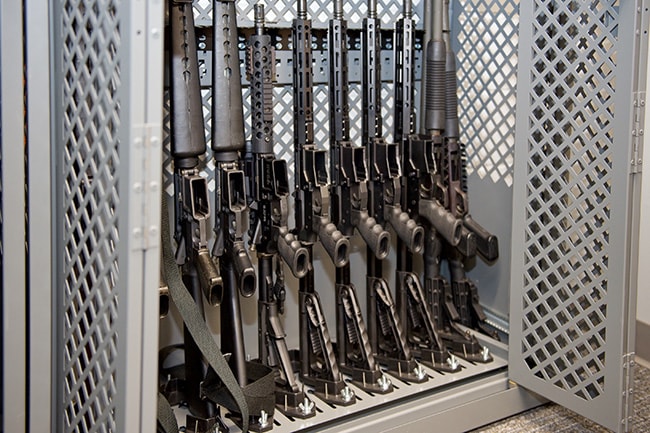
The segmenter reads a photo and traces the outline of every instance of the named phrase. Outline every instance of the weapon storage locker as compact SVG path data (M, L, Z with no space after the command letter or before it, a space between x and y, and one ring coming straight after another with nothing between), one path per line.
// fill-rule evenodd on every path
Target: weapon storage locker
M393 380L398 389L384 397L357 392L361 399L354 406L333 408L313 397L320 413L308 420L291 420L276 412L273 432L317 428L321 431L429 431L434 424L449 432L470 429L553 400L618 432L632 429L632 380L640 183L645 109L648 5L644 0L577 1L573 0L453 0L451 31L458 64L461 135L467 146L467 170L472 216L499 237L500 257L495 263L472 262L468 275L476 282L489 322L505 336L508 344L475 334L494 356L492 364L474 364L463 360L461 373L443 374L427 369L432 379L422 386ZM164 1L56 0L36 2L4 1L0 4L2 133L0 137L2 249L3 430L9 431L118 431L155 431L158 348L182 340L182 327L173 309L166 319L159 319L160 194L171 195L173 186L169 142L169 101L164 74ZM277 32L274 120L275 154L293 160L290 28L295 14L295 2L266 2L268 27ZM359 29L367 10L365 0L344 1L350 39L349 57L351 140L359 139L361 106ZM393 116L393 57L390 33L403 8L400 1L378 1L384 39L382 49L382 109L385 135L391 139ZM314 104L315 140L319 148L328 148L327 41L314 41ZM207 122L211 108L209 50L200 47L201 28L211 26L211 0L194 1L199 40L204 112ZM316 279L331 335L335 322L334 279L321 247L314 247ZM297 348L297 281L287 273L287 296L283 319L289 348ZM242 300L246 353L257 357L256 297ZM354 282L361 296L365 293L365 246L353 239L351 258ZM312 0L307 3L315 30L325 30L331 15L330 1ZM420 73L424 0L413 1L416 24L417 81ZM253 2L236 1L240 29L253 27ZM201 165L211 191L215 186L210 151ZM210 328L219 335L219 308L205 307ZM248 126L249 90L244 82L244 115ZM24 50L14 35L23 31Z

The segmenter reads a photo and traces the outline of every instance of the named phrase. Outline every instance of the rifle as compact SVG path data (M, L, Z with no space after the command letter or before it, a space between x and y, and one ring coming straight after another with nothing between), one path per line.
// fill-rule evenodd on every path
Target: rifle
M210 305L218 305L223 298L224 289L219 269L213 261L208 248L209 235L210 205L206 179L199 175L199 157L205 153L206 149L192 3L183 1L169 0L170 25L170 108L171 114L170 131L171 153L174 163L174 238L177 244L176 263L182 267L183 281L203 314L203 294ZM200 386L207 376L208 368L197 345L188 330L184 326L185 376L185 398L190 412L187 425L203 425L209 428L220 422L217 407L211 402L201 398Z
M275 381L275 396L276 408L292 417L307 418L315 415L314 404L302 390L301 384L296 380L285 338L285 332L279 317L282 312L285 295L284 276L282 260L286 262L295 277L302 278L306 275L310 262L309 253L288 229L288 203L289 187L286 161L276 158L273 149L273 103L274 51L270 35L265 33L264 22L264 5L255 3L255 33L250 37L247 55L247 73L251 90L251 149L252 159L246 167L251 193L250 216L252 229L249 234L249 239L257 254L259 295L258 300L258 340L259 358L262 363L279 371L279 376ZM275 267L275 283L272 275Z
M402 207L417 221L426 225L429 232L436 231L455 246L459 243L462 224L448 212L432 194L438 173L434 158L432 141L427 137L414 134L413 85L414 63L413 47L414 27L412 16L412 6L410 0L405 0L403 16L396 25L395 84L395 108L396 114L395 139L401 146L402 165L404 172L402 188ZM456 358L448 353L445 345L438 334L430 309L426 307L424 292L418 276L413 273L412 255L401 240L398 240L397 271L396 275L397 291L397 307L400 318L404 324L407 339L416 357L420 358L422 363L443 371L457 371L460 367ZM426 83L432 83L430 75Z
M385 227L388 223L411 252L419 253L423 250L424 229L413 220L401 208L401 170L399 162L399 150L397 144L385 142L382 135L381 100L381 71L380 50L381 46L380 21L377 17L377 0L368 0L368 15L363 21L362 43L363 61L362 87L363 113L362 137L363 145L366 150L369 172L368 193L368 208L371 209L378 223ZM375 257L369 246L367 252L367 293L368 333L371 347L376 359L387 366L389 373L409 382L422 382L429 379L413 356L404 336L401 323L396 311L389 286L383 276L383 260Z
M251 297L256 289L256 276L244 240L248 225L248 210L245 178L241 158L245 148L243 110L235 1L218 0L213 3L212 112L212 151L215 168L215 201L217 209L214 229L217 237L211 254L219 260L224 289L221 307L221 342L223 353L230 353L229 364L239 384L246 393L260 377L255 377L258 372L268 367L246 364L241 310L239 296ZM256 404L250 408L249 425L252 430L263 431L271 428L274 409L273 387L262 396L256 390ZM219 389L206 387L205 394L219 398ZM235 411L237 407L232 407L233 417L240 424L246 423ZM272 383L272 378L263 377Z
M347 23L343 16L343 0L334 0L334 17L329 21L328 48L330 67L329 96L330 110L330 146L332 213L332 218L341 232L348 237L353 236L355 228L361 234L372 257L382 260L389 254L390 235L368 212L368 192L365 148L353 146L349 139L349 120L347 58ZM357 297L355 288L351 283L350 264L336 269L337 321L337 343L338 359L341 370L352 376L353 383L365 390L372 392L385 393L392 391L392 384L381 371L374 357Z
M330 220L329 211L330 204L328 171L326 165L326 151L317 149L313 140L313 121L311 21L307 16L306 0L298 0L297 15L292 24L294 98L295 194L295 220L299 231L298 236L313 260L312 250L314 241L320 242L336 267L346 266L349 259L349 241ZM299 280L301 379L307 384L313 386L318 397L333 404L346 405L353 404L356 400L354 393L346 384L341 375L318 296L315 290L313 266L311 262L306 276Z
M446 46L445 65L445 76L444 80L446 88L445 112L446 116L444 133L445 141L443 164L443 171L448 194L448 208L455 216L463 222L463 229L476 238L476 252L487 261L495 261L498 257L498 239L473 219L469 213L469 202L466 185L463 181L465 145L460 142L456 70L455 54L451 46L449 14L449 0L444 0L444 6L442 12L442 36ZM485 322L486 317L480 304L476 285L466 276L464 268L464 256L470 256L460 248L448 248L447 257L452 284L452 290L454 301L459 313L458 319L463 325L479 330L498 339L496 332L488 328Z

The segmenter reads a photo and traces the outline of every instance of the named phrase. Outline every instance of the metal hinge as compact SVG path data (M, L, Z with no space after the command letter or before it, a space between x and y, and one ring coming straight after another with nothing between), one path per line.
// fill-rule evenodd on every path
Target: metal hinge
M634 394L634 387L633 389L634 380L635 352L624 354L623 359L623 384L622 397L623 395L622 404L622 417L621 421L622 431L626 432L630 431L634 413L633 406Z
M643 149L645 113L646 99L646 92L635 92L633 95L633 113L632 136L632 152L630 164L631 164L631 174L641 173L643 162L642 157Z
M130 151L130 176L129 207L131 230L131 250L146 250L158 247L160 240L160 220L159 216L161 180L159 174L161 146L160 127L156 125L142 125L133 129L134 137Z

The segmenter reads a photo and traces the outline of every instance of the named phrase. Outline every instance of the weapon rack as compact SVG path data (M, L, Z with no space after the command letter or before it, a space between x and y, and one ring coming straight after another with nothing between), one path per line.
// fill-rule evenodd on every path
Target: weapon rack
M365 396L355 406L334 409L316 399L320 411L314 419L293 423L276 412L275 432L294 431L302 427L328 431L428 431L433 424L447 431L464 431L519 412L551 399L621 432L630 430L636 263L645 94L648 9L646 0L583 2L567 0L461 0L453 3L452 42L458 56L461 136L468 146L468 180L473 216L500 238L500 260L489 265L477 260L469 269L491 324L501 331L509 345L478 336L496 358L492 364L472 365L464 360L462 373L445 375L426 369L433 379L424 385L401 385L389 396ZM158 321L159 189L171 194L172 182L168 143L168 96L163 91L162 2L105 1L102 14L94 1L44 0L41 8L28 9L19 0L0 5L2 126L0 154L2 189L3 426L5 431L154 431L157 350L180 339L182 332L176 315ZM289 2L267 2L267 24L277 43L274 130L277 154L291 161L291 52L287 45L295 6ZM329 1L309 1L315 36L314 101L315 139L320 148L327 148L327 59L324 39L331 12ZM344 2L351 42L349 57L351 140L358 140L360 120L359 49L355 44L366 9L364 1ZM401 2L386 0L377 4L382 21L384 130L388 139L392 129L392 27L401 13ZM328 323L334 324L333 268L321 265L325 252L315 247L316 280ZM284 320L289 348L297 347L297 282L287 273L287 296ZM256 357L255 297L242 302L247 353ZM354 282L363 293L364 246L355 239L351 256ZM200 37L209 38L211 2L195 1L195 15ZM210 51L202 50L205 116L210 117ZM244 35L252 28L253 2L237 1L239 25ZM12 32L41 36L47 28L49 44L34 36L25 39L24 51L11 48ZM419 41L421 37L422 1L413 1ZM207 313L210 328L219 335L218 309ZM30 399L18 392L11 399L8 390L23 386ZM210 180L212 167L207 153L203 168ZM27 143L22 153L10 141ZM25 178L26 192L14 179ZM244 82L245 119L248 93Z

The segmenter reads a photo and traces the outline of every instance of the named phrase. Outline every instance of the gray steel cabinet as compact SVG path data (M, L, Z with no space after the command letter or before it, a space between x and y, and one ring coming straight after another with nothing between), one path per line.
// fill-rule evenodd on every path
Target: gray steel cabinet
M458 55L462 140L467 143L468 179L472 215L499 236L502 255L496 263L471 263L469 276L476 281L491 324L509 333L509 346L485 339L496 359L490 367L468 365L458 377L429 372L433 379L426 387L400 384L392 397L366 397L349 409L324 408L313 420L297 424L278 416L275 432L317 427L323 431L427 431L435 424L447 431L463 431L518 412L551 399L616 431L630 430L641 165L643 145L649 5L646 0L577 1L573 0L458 0L453 2L453 45ZM30 2L3 1L0 7L1 194L3 430L8 431L155 431L158 347L181 338L177 319L158 319L160 192L171 193L171 160L167 149L168 103L163 81L164 2L160 0L55 0ZM287 42L279 41L274 131L276 153L292 159L290 66ZM327 53L320 46L315 52L315 137L320 147L327 147ZM351 139L360 135L359 47L350 47ZM317 278L328 323L334 323L333 271L323 265L316 247ZM288 29L296 7L292 2L267 2L269 26ZM388 124L392 123L392 51L384 47L383 111ZM254 300L243 302L246 344L255 358L257 332ZM387 0L379 4L383 29L390 30L401 12L401 1ZM285 328L297 323L297 282L289 276ZM315 0L308 3L315 28L326 29L330 2ZM345 9L350 29L359 29L366 2L349 0ZM211 0L198 0L194 8L199 27L211 25ZM252 26L253 3L238 1L241 27ZM413 1L418 28L422 28L423 0ZM363 254L352 253L352 269L365 269ZM202 89L206 115L212 107L210 89ZM298 347L298 335L287 335L289 347ZM357 271L352 278L363 282L363 271ZM206 176L212 176L213 167L206 163ZM15 34L26 35L22 46Z

